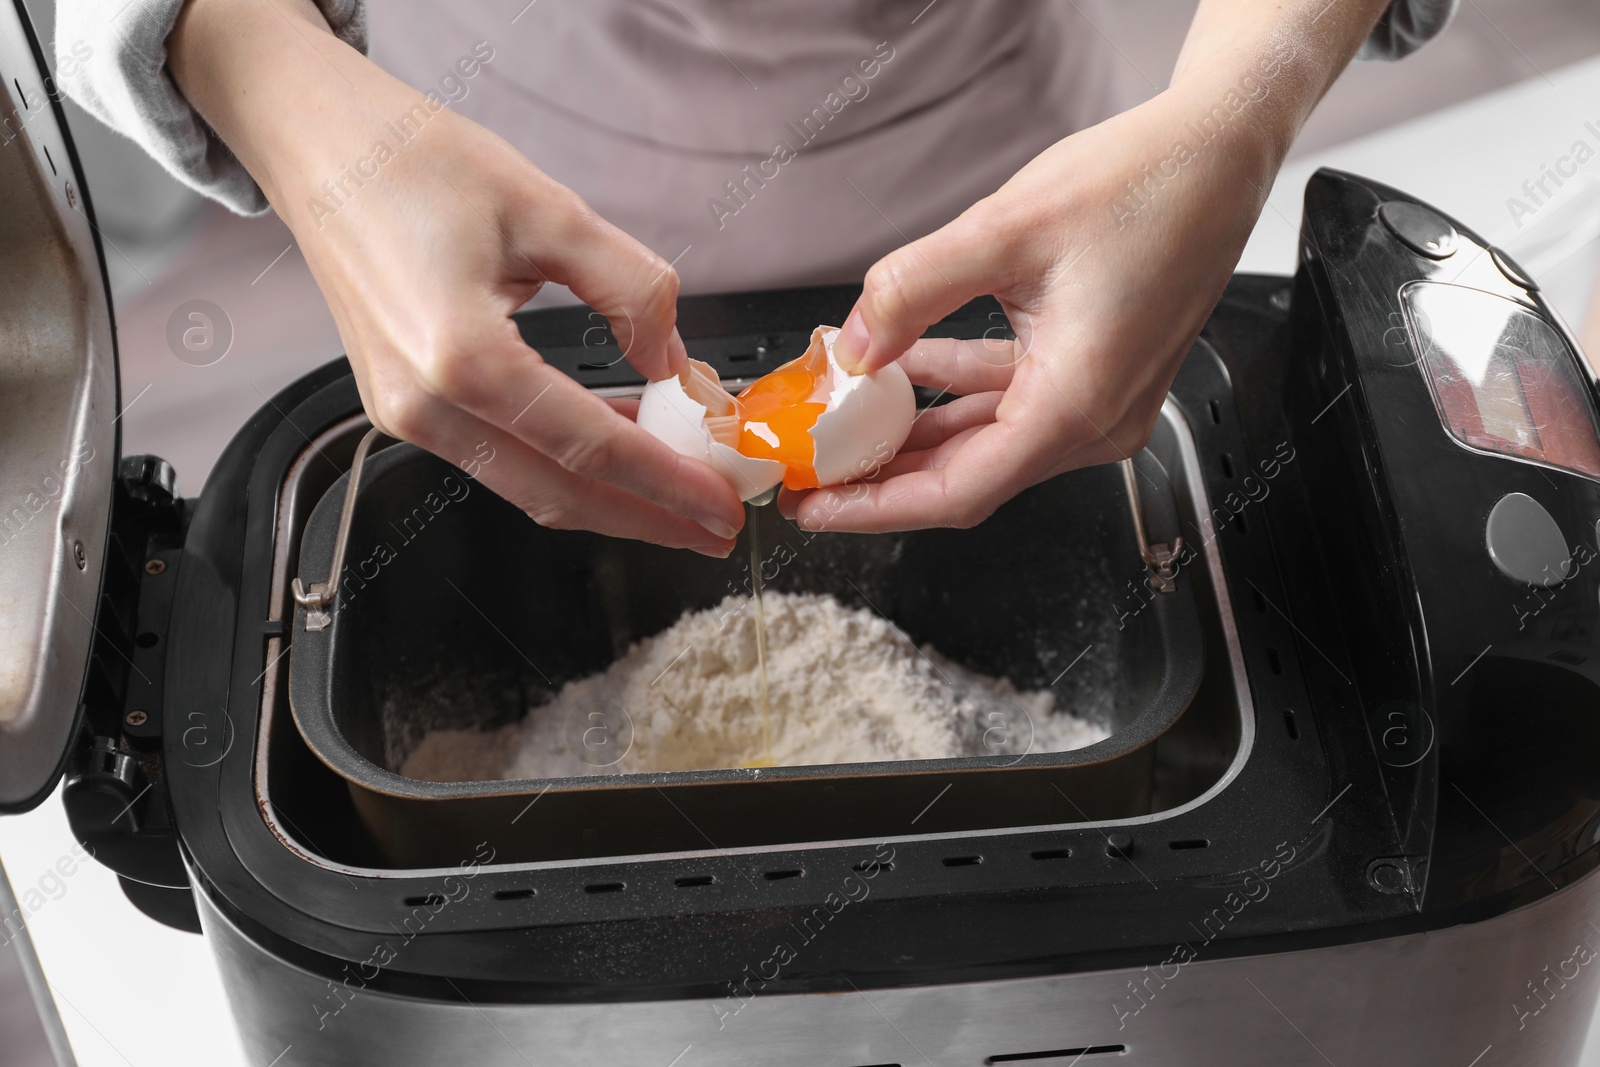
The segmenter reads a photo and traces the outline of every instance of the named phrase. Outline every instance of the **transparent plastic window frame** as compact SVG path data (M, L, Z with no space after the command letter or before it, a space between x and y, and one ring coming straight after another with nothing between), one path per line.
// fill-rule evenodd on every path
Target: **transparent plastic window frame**
M1563 335L1535 312L1509 299L1478 290L1437 282L1412 282L1401 290L1402 303L1418 358L1443 424L1458 441L1470 448L1540 464L1600 480L1600 430L1591 389Z

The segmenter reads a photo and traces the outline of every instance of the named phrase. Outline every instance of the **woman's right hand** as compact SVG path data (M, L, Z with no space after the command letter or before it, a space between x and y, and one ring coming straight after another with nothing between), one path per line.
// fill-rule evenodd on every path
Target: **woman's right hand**
M170 68L179 87L249 170L292 231L335 318L370 418L382 430L460 464L476 458L479 480L545 526L584 529L726 556L744 517L738 495L709 466L676 453L634 425L630 403L608 403L545 361L523 342L509 315L549 281L565 285L607 319L626 359L650 380L678 372L687 358L675 325L678 278L669 264L607 222L494 134L406 86L333 36L310 0L189 0L168 43ZM396 134L410 117L403 144Z

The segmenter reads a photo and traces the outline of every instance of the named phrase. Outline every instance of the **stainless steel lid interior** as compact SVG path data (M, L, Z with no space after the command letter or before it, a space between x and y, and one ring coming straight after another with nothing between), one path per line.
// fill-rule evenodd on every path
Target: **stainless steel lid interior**
M0 811L24 810L40 801L61 774L90 668L117 456L117 365L108 295L86 196L62 115L47 91L42 55L17 6L0 4L0 98L7 110L6 135L0 142L0 188L5 190L0 220L0 537Z

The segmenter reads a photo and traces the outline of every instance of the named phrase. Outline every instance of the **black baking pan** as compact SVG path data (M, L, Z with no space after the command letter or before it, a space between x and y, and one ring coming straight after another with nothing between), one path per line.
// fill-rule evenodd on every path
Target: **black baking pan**
M466 841L490 840L507 859L559 859L880 836L898 831L956 775L964 776L959 828L976 829L1145 814L1150 809L1155 740L1185 712L1204 670L1201 628L1192 582L1180 574L1171 593L1149 593L1122 472L1116 465L1068 473L1027 491L976 528L881 535L805 534L766 507L758 517L764 545L791 544L793 558L768 585L776 590L825 593L881 612L918 644L929 643L961 664L1029 689L1054 685L1058 707L1107 706L1108 740L1074 751L762 769L725 769L486 782L423 782L396 773L410 750L430 727L495 727L514 720L565 682L602 671L634 641L666 629L686 610L711 607L746 580L743 552L724 560L586 533L543 529L449 464L413 446L398 443L369 456L351 518L344 581L328 627L311 632L302 607L293 626L290 693L295 720L311 751L348 782L358 810L387 860L415 866L454 861ZM327 577L349 475L325 492L305 528L298 571L306 589ZM1137 460L1143 512L1151 540L1177 535L1177 506L1162 465L1146 453ZM537 796L537 817L522 817Z

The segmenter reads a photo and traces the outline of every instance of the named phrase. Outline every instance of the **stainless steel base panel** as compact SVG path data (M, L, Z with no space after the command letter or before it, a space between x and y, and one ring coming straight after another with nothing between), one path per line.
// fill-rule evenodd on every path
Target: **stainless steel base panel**
M719 1064L825 1067L898 1064L972 1067L1052 1050L1061 1054L1024 1063L1175 1067L1395 1064L1480 1067L1577 1065L1600 989L1600 877L1593 874L1533 905L1484 922L1358 944L1237 959L1198 959L1178 965L994 982L855 992L591 1005L508 1005L404 998L312 975L252 943L200 892L201 921L215 953L250 1063L278 1067L336 1067L360 1064L406 1067L441 1064L684 1067ZM404 939L395 936L389 948L403 959Z

